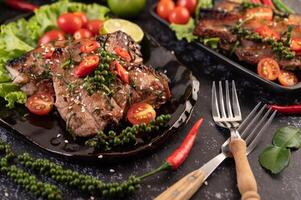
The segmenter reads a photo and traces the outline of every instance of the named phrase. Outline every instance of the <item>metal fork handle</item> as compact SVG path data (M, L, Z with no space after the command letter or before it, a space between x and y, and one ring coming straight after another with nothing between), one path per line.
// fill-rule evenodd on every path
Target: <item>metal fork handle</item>
M238 188L241 194L241 200L260 200L260 196L258 193L256 180L253 173L248 161L246 149L247 149L245 140L240 139L235 139L230 142L229 146L236 163L236 170L237 176Z
M200 168L190 173L178 181L154 199L157 200L189 200L195 193L203 184L204 182L213 171L224 161L227 156L225 154L221 153L209 161Z

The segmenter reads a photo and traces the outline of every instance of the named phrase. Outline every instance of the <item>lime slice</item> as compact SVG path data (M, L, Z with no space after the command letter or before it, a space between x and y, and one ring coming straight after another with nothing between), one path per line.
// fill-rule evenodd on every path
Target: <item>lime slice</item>
M118 31L122 31L126 33L132 37L135 42L141 42L144 36L144 33L140 27L138 25L127 20L119 19L110 19L106 21L105 22L103 26L102 33L106 34L111 33Z

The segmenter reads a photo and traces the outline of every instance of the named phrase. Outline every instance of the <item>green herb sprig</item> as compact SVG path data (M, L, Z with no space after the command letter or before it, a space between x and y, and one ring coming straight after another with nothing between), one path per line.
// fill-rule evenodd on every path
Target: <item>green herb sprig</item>
M136 135L139 133L150 133L156 131L157 131L162 127L171 119L171 115L167 114L169 115L161 115L154 120L152 121L148 124L135 125L131 127L128 127L123 130L122 130L120 134L118 134L114 131L110 131L106 134L102 131L101 131L94 137L86 141L85 145L94 148L99 151L109 151L113 149L113 148L120 147L131 144L136 142Z
M284 128L279 128L276 132L273 138L273 145L270 146L263 150L263 151L260 155L259 159L261 166L270 171L274 174L277 174L284 170L289 164L291 157L291 149L299 149L301 146L301 130L297 128L293 127L282 127Z

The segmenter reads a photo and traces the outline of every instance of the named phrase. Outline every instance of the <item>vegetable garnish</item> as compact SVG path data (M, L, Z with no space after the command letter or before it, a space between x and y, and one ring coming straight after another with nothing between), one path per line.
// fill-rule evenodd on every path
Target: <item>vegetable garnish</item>
M81 52L85 53L89 53L94 51L101 46L100 45L98 42L94 41L88 41L84 43L80 48Z
M26 107L28 108L31 113L38 115L45 115L49 114L52 110L53 109L54 101L53 97L48 93L36 93L28 98L26 103Z
M97 67L99 63L100 59L98 56L92 55L90 56L84 58L84 59L75 70L74 73L76 76L81 78L86 76L92 73Z
M49 43L55 41L60 40L64 40L65 38L64 33L58 30L52 30L47 32L39 39L39 43L37 44L41 45Z
M266 25L262 25L264 26L261 26L255 30L258 34L264 38L270 38L275 40L279 40L280 39L280 35L278 33L267 26Z
M203 122L203 118L200 118L194 125L190 131L187 135L180 147L173 152L165 161L161 166L154 170L140 177L140 179L144 179L145 178L153 175L159 172L167 170L175 170L179 168L181 166L188 156L199 132L199 129Z
M275 9L275 7L272 0L261 0L263 4L263 5L268 6L274 9Z
M290 8L281 0L273 0L273 2L276 8L279 9L279 10L284 12L288 14L292 14L295 12Z
M118 47L117 46L114 50L116 54L125 60L125 61L130 62L132 60L131 56L128 51L122 48Z
M133 125L137 124L141 124L143 123L148 124L148 123L156 118L156 112L152 106L150 104L146 103L135 103L137 104L133 104L129 109L127 113L127 118Z
M296 53L296 55L301 55L301 38L293 38L292 40L291 38L290 45L291 50L295 51Z
M280 172L288 166L291 156L291 150L289 149L299 149L301 146L301 131L299 128L291 127L287 127L279 128L276 132L273 138L273 145L266 148L260 155L259 159L260 163L264 168L269 170L274 174L280 173Z
M113 61L110 65L110 69L112 73L118 75L121 80L126 83L129 83L129 75L127 70L118 62L117 61Z
M281 70L279 75L278 79L281 85L285 86L287 87L296 85L299 81L298 78L293 72L285 70Z
M280 72L280 68L278 64L275 59L269 58L262 58L258 64L257 68L257 72L259 75L259 76L271 81L276 80L279 76Z
M82 19L79 17L71 13L65 13L58 17L58 19L57 24L60 29L60 30L64 31L64 32L69 34L73 34L82 27Z
M38 6L31 3L25 2L22 0L4 0L4 3L10 7L16 9L27 11L34 11L39 8Z
M195 22L193 18L190 18L187 24L182 25L176 24L171 24L170 27L175 33L178 40L186 39L188 42L192 42L193 40L197 39L197 35L196 37L193 33L195 26Z
M276 110L281 113L286 114L301 114L301 105L290 105L286 106L276 105L270 105L269 107L273 109L274 110Z
M92 37L92 34L89 30L82 28L78 30L73 34L73 36L75 40L79 40L84 38L88 38Z

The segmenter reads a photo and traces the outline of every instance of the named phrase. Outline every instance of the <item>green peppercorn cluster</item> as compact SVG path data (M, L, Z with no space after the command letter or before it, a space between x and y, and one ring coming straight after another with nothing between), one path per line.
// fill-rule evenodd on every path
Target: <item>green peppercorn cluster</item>
M241 27L241 23L233 28L233 33L237 34L245 38L246 39L251 40L257 42L267 43L267 44L271 45L272 51L276 53L279 58L289 59L293 59L295 56L295 52L291 51L291 49L283 44L283 42L277 41L273 39L261 37L258 33L245 29Z
M68 169L64 169L63 167L48 160L44 159L36 159L32 158L29 154L26 153L19 156L18 157L21 164L27 168L35 171L45 175L58 182L64 185L73 187L89 194L94 195L108 197L121 197L125 195L133 192L139 188L141 180L139 178L132 176L127 180L121 183L104 183L94 177L86 175L79 174L79 173Z
M113 92L111 91L110 86L113 80L115 80L115 76L110 70L110 63L115 59L115 55L106 51L105 48L101 48L99 53L100 55L100 63L97 69L91 74L84 78L84 80L83 87L87 90L89 95L91 95L97 91L102 90L100 91L104 91L107 95L109 95Z
M135 125L131 127L126 127L126 128L122 130L120 134L118 134L114 131L110 130L107 134L102 131L98 132L98 134L94 137L86 141L86 146L92 147L99 151L109 151L113 149L114 148L132 144L135 144L137 134L147 134L156 131L165 126L166 123L171 119L171 115L167 114L168 115L161 115L154 120L153 120L148 124Z
M35 196L50 200L58 200L62 199L61 191L55 186L51 184L38 181L36 177L32 175L17 167L16 165L12 164L13 163L16 156L11 150L10 146L1 142L0 143L0 153L4 155L2 156L5 156L0 159L0 172L5 174L11 178L14 182L18 184L24 188L28 191L33 193Z
M262 7L262 4L258 4L249 2L242 2L240 5L240 6L242 9L243 10L252 8L261 7Z

